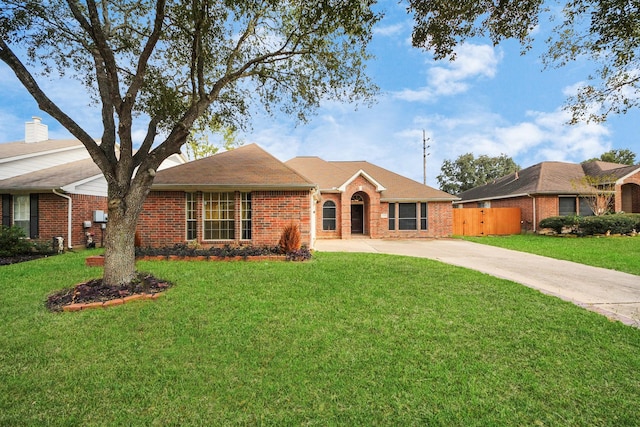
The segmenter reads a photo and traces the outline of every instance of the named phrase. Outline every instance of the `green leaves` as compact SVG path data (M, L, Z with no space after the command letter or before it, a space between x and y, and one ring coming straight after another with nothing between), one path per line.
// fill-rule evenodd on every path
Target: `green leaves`
M458 157L455 161L447 160L444 161L441 169L441 174L436 177L440 185L440 189L451 194L457 194L475 187L489 183L493 180L519 170L520 166L515 163L513 159L504 154L494 157L490 157L486 155L482 155L477 158L471 153L466 153Z
M636 96L640 86L639 62L640 44L640 5L637 1L617 0L569 0L564 3L561 18L550 17L560 22L554 29L552 36L548 38L548 52L542 57L547 66L560 67L578 58L586 57L598 65L596 73L586 78L588 82L569 98L566 107L572 114L572 124L582 120L599 122L605 120L609 114L620 114L640 105L640 97ZM432 50L436 59L455 58L455 47L474 37L489 37L494 45L506 39L516 39L522 44L524 52L529 49L532 38L531 33L537 26L540 16L547 11L541 0L464 0L453 2L446 0L409 0L409 12L414 14L415 25L412 39L414 46Z

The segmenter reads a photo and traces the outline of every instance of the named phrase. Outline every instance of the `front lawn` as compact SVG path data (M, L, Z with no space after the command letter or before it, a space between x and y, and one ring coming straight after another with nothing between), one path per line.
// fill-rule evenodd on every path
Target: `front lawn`
M465 240L521 251L584 264L599 267L640 275L640 237L567 237L549 236L527 234L527 235L496 236L476 237L464 237Z
M43 304L48 293L99 275L102 269L84 266L85 251L0 268L0 425L429 425L454 426L521 425L636 425L640 417L640 331L518 284L426 259L374 254L317 253L311 262L243 262L143 261L139 268L176 284L156 301L133 302L112 308L71 313L50 313Z

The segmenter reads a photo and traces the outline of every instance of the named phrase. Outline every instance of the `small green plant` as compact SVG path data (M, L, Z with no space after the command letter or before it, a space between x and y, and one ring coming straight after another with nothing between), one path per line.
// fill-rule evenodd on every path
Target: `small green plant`
M12 227L2 226L0 233L0 256L7 257L28 254L32 252L33 244L31 241L27 240L23 230L19 227L13 226Z
M301 236L299 228L297 224L292 223L285 227L281 235L278 245L285 254L298 251L301 247Z

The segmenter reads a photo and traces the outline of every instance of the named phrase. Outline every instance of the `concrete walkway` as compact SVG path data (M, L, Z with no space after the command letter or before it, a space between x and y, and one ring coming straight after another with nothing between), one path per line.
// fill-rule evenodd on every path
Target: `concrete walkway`
M640 276L545 257L511 250L454 239L420 240L396 240L353 239L349 240L317 240L315 246L316 251L333 252L360 252L393 254L427 258L479 271L493 276L510 280L558 297L632 326L640 327Z

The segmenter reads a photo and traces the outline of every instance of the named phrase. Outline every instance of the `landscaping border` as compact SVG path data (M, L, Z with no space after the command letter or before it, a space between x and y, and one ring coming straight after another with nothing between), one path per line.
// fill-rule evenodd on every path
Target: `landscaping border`
M143 293L141 294L135 294L122 298L114 299L102 302L78 303L70 304L62 307L63 312L72 312L90 309L103 308L120 305L137 300L155 300L159 298L162 293L157 293L149 294Z

